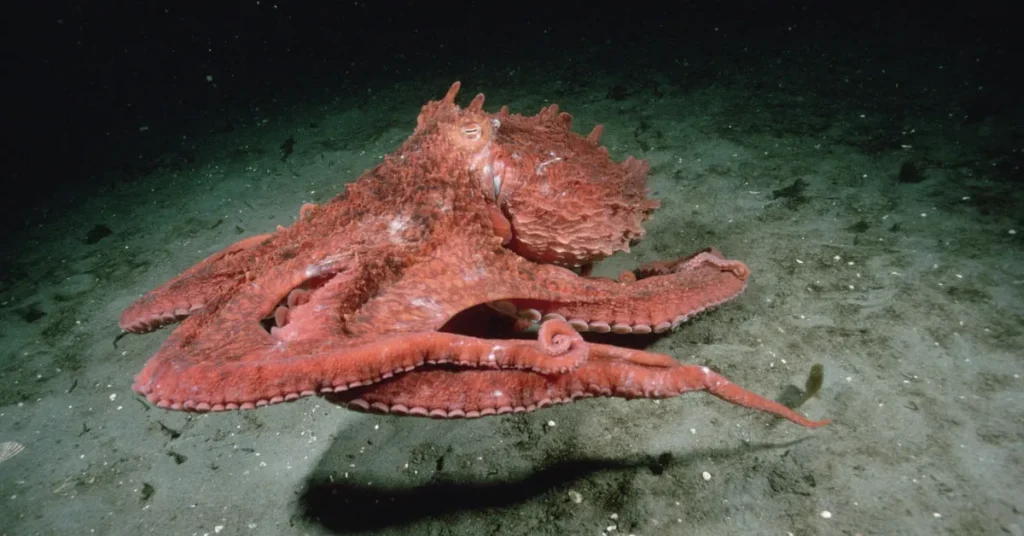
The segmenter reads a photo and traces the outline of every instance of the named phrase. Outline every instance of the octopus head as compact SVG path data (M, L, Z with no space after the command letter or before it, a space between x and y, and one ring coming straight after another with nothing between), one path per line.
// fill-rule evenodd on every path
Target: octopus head
M621 163L614 162L599 141L603 128L599 125L585 138L571 131L572 117L551 104L532 117L509 113L507 106L490 115L483 110L484 96L478 94L464 110L453 103L460 85L456 82L441 101L427 103L419 117L417 131L438 127L450 149L455 153L485 197L508 222L512 231L506 247L531 260L568 266L586 265L628 248L644 237L643 223L659 203L647 197L646 185L648 162L630 157Z

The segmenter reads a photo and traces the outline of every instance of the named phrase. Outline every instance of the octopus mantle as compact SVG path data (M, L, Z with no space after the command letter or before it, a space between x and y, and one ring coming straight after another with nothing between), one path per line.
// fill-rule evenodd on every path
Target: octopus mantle
M742 293L750 271L711 248L676 260L648 264L615 280L588 276L590 265L644 238L643 223L659 204L646 195L647 162L631 158L616 164L600 144L601 126L584 138L571 132L571 117L553 104L533 116L484 112L482 94L463 109L456 105L457 82L441 100L425 104L410 139L329 203L304 206L293 225L228 246L138 300L122 313L120 326L137 334L182 321L137 377L133 388L160 408L196 411L245 409L317 395L358 410L439 417L475 417L531 410L584 397L665 398L700 389L737 405L769 412L809 428L824 425L735 385L706 367L682 364L667 356L586 341L578 332L662 333ZM516 337L494 338L504 330Z

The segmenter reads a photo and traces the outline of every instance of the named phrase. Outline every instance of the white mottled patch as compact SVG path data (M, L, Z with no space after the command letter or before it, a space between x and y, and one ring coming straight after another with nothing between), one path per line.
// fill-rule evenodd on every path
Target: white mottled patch
M390 221L388 225L388 231L390 238L393 243L400 243L405 242L400 235L407 229L409 222L409 217L403 214L400 214Z
M433 298L428 297L424 298L415 298L410 301L410 304L416 307L427 308L434 308L439 307L437 303Z
M487 357L488 361L492 362L496 361L499 357L503 355L505 350L505 347L498 345L492 347L491 351Z
M542 162L537 165L535 169L537 175L544 174L545 168L549 165L562 161L562 158L558 156L553 152L549 152L549 159Z
M433 317L436 318L446 315L443 306L434 299L430 297L418 297L409 301L409 305L415 308L425 311Z
M493 191L494 197L497 198L501 194L501 190L503 182L502 174L495 174L492 179Z
M317 277L328 273L340 271L340 266L349 259L347 255L337 254L325 257L317 262L307 266L305 270L305 277L310 278Z
M463 281L470 283L475 282L487 277L488 273L485 267L486 265L484 257L478 254L474 256L472 264L465 266L459 271Z
M489 170L490 166L490 142L487 142L481 149L469 157L469 168L471 171L475 171L483 169L487 175L491 174Z

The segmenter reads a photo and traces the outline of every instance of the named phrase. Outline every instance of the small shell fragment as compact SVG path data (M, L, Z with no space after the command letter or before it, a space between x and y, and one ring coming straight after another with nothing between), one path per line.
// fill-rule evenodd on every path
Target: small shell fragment
M24 446L16 442L11 441L0 443L0 463L1 463L12 458L24 450Z

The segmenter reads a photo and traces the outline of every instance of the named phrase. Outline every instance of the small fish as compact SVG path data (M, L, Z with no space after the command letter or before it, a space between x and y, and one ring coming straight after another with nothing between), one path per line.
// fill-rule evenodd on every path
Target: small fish
M292 154L294 146L296 142L293 136L291 136L280 146L281 154L281 161L283 162Z
M824 376L824 368L822 364L814 364L811 368L809 375L805 383L804 392L797 406L801 405L811 398L816 397L823 384Z

